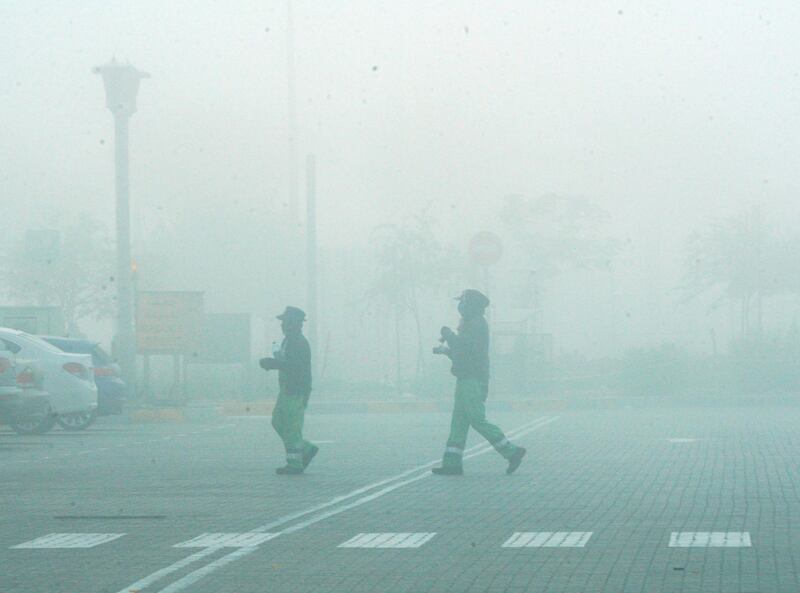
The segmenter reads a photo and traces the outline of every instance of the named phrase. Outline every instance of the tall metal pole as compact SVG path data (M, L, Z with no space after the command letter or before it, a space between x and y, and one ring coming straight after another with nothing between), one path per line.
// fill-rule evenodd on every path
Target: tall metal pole
M106 95L107 106L112 113L115 124L115 192L116 196L117 304L117 315L115 349L122 373L132 395L136 396L136 343L134 321L134 283L130 241L131 236L129 178L129 121L136 109L136 97L141 79L150 75L137 70L129 64L121 64L113 60L108 64L94 69L103 79Z
M118 110L114 113L115 129L115 171L117 260L117 302L118 306L117 329L117 345L121 366L125 380L132 394L136 394L136 348L135 344L133 279L131 248L131 232L129 178L129 124L130 114Z
M297 141L297 125L296 102L295 71L294 40L294 25L292 0L287 0L287 32L286 36L287 48L286 52L287 58L288 145L289 204L291 227L295 231L299 223L298 168L296 145Z
M309 316L309 336L312 352L312 360L316 360L316 354L318 350L318 312L317 257L316 212L316 161L314 155L306 155L306 200L307 212L306 216L307 262L307 293Z

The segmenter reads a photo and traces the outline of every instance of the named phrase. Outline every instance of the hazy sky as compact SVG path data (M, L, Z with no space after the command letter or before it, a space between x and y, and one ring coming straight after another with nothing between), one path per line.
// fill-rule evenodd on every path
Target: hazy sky
M486 2L306 1L294 1L300 153L315 152L319 160L320 220L324 242L353 242L372 226L433 200L443 216L460 209L452 237L498 224L491 212L503 195L556 192L589 196L611 211L617 232L634 233L664 223L666 235L687 230L705 217L729 213L754 200L788 209L796 192L800 129L800 5L796 2L531 1ZM142 85L132 129L132 188L139 228L149 229L160 216L172 221L199 212L225 212L225 220L251 222L273 215L286 200L286 2L244 0L131 0L4 1L0 6L0 113L0 179L4 212L14 205L14 229L36 226L53 206L112 217L112 121L104 105L101 81L90 69L115 55L152 74Z

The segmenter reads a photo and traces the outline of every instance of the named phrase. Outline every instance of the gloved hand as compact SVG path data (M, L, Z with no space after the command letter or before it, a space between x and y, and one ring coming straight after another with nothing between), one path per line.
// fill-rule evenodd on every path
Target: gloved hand
M273 358L268 357L260 359L259 364L263 370L274 370L278 368L277 361Z
M455 336L455 332L454 334L453 330L446 326L443 326L440 331L440 332L442 339L446 341L451 339Z

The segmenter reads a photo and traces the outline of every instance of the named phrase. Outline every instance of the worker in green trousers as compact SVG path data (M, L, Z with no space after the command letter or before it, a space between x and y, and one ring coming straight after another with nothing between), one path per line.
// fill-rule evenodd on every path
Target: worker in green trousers
M302 331L306 313L296 307L288 306L282 314L278 316L284 336L280 348L275 351L273 357L260 359L260 365L264 370L279 370L279 395L272 414L272 426L283 441L286 453L287 464L275 471L281 475L293 475L302 474L318 451L317 447L303 438L304 417L312 387L311 358L310 346Z
M517 469L526 453L525 449L510 443L501 429L486 420L485 403L488 395L489 373L489 328L484 314L490 300L478 290L467 289L458 298L458 311L462 316L456 333L446 326L441 329L441 345L434 349L434 353L448 356L452 362L452 372L456 379L455 399L451 423L450 433L441 466L432 469L433 473L439 475L463 475L463 454L469 429L473 428L487 440L508 462L506 473L511 474Z

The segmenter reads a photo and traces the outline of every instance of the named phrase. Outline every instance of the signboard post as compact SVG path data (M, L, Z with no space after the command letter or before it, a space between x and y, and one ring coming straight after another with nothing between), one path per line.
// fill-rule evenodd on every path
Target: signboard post
M136 321L137 351L145 356L145 389L149 391L150 379L149 374L150 364L149 357L155 354L172 355L174 360L174 380L176 385L181 381L180 359L188 354L197 353L202 345L204 318L204 301L202 292L186 291L142 291L138 293Z
M136 322L138 351L142 354L185 354L197 350L201 345L204 317L203 292L175 291L142 291L138 293Z

